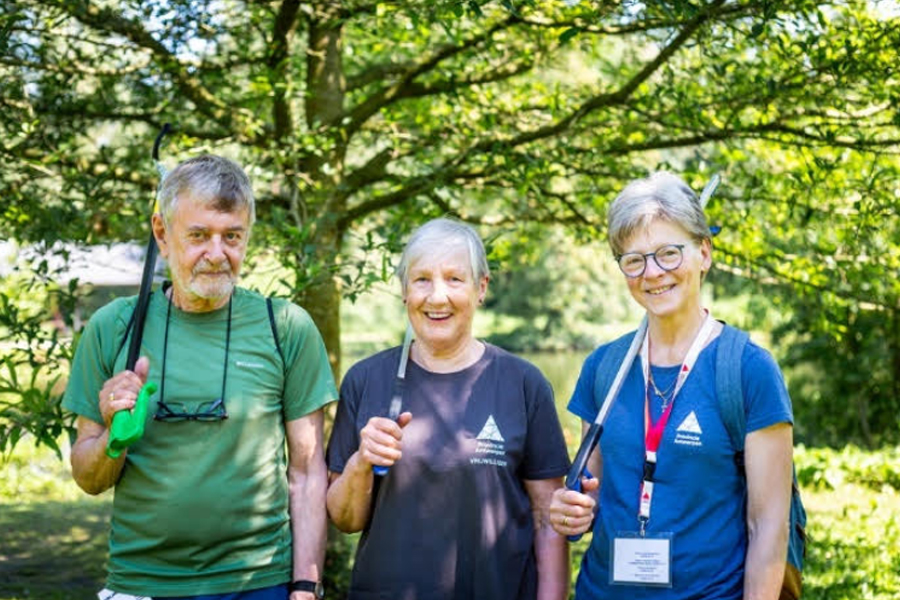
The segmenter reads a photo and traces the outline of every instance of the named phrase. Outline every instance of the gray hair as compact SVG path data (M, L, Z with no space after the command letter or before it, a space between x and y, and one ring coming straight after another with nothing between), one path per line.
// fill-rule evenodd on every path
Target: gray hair
M664 220L681 227L698 242L712 239L704 213L697 196L681 178L669 172L661 171L652 174L646 178L636 180L628 184L611 204L608 214L608 238L613 254L617 256L623 253L625 245L635 232L645 228L656 219Z
M470 225L448 218L437 218L427 222L414 231L403 251L397 270L403 292L407 289L409 270L412 264L423 256L432 253L446 251L447 247L462 246L468 250L471 266L471 271L476 285L482 278L490 276L489 268L483 243L477 232Z
M255 201L249 178L239 164L227 158L210 154L203 154L180 163L177 167L168 173L161 184L158 194L159 209L165 222L169 223L179 201L179 197L189 193L195 201L220 212L235 212L247 207L249 214L249 225L255 222Z

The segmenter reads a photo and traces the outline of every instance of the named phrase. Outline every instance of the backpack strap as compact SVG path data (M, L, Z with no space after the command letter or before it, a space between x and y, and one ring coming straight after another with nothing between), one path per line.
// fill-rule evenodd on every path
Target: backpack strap
M134 324L136 311L132 310L132 312L118 348L114 356L118 357L119 355L125 347Z
M746 421L741 374L742 355L750 336L745 332L723 323L724 328L720 336L716 360L716 389L721 417L735 448L735 462L742 476L746 478L744 466L744 440L746 433ZM792 485L789 517L790 527L787 552L786 576L780 598L799 598L801 590L801 574L806 552L806 536L805 529L807 518L800 494L795 465L792 464Z
M605 398L615 379L619 369L627 354L636 332L636 330L623 335L609 344L595 372L593 393L596 406L600 409Z
M266 297L266 303L270 325L277 351L282 360L282 363L285 364L285 360L280 343L276 324L274 314L273 303L271 297Z
M743 474L744 441L746 433L746 418L742 386L741 369L743 352L750 335L723 322L724 327L719 337L719 344L716 357L716 393L721 417L731 439L735 452L735 463Z

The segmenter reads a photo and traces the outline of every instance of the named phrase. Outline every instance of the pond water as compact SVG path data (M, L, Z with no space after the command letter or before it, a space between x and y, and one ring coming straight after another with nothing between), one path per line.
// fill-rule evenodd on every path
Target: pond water
M521 356L537 366L548 380L553 388L558 413L570 451L570 455L574 455L580 441L581 433L580 419L567 411L566 407L573 391L583 363L590 350L582 351L568 351L549 353L521 354Z

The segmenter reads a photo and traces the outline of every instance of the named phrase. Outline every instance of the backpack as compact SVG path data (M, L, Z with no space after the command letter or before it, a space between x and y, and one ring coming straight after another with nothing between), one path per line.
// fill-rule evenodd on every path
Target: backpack
M735 465L744 475L744 440L746 433L746 421L741 380L741 357L749 338L747 333L723 323L724 327L720 335L716 358L716 393L719 403L719 412L735 449ZM790 525L785 573L779 600L799 600L802 589L801 575L806 549L806 513L801 500L795 469L793 469L793 476L789 520ZM596 370L594 385L594 397L598 404L602 403L627 352L635 333L631 332L610 343Z
M741 381L741 356L750 336L747 333L725 324L720 339L716 359L716 391L719 402L720 414L735 448L735 461L742 474L744 473L744 441L746 433L746 420ZM801 498L795 467L792 466L792 481L789 523L789 534L785 574L779 600L799 600L802 590L802 578L801 574L806 550L806 514Z

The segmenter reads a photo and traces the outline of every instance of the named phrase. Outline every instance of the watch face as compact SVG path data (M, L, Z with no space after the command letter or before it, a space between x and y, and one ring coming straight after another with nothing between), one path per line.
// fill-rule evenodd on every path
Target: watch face
M315 587L314 594L318 600L324 599L325 595L324 585L321 581L317 581Z

